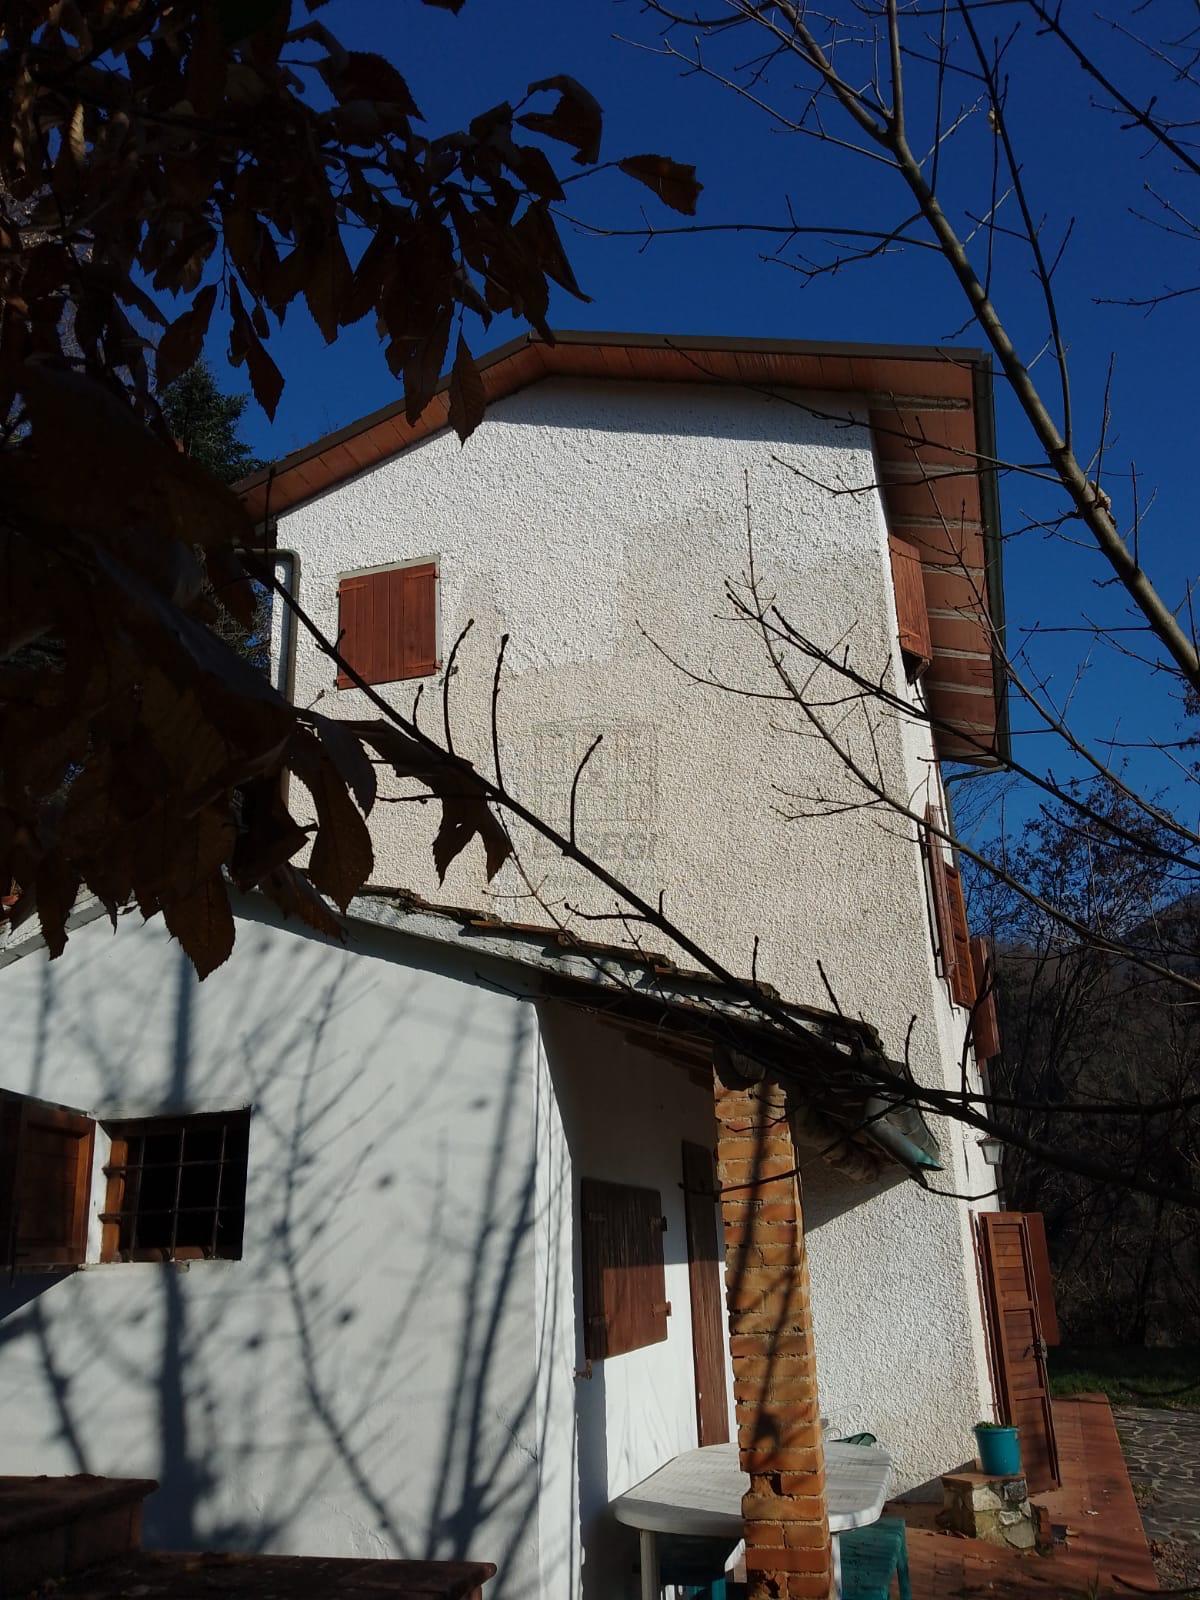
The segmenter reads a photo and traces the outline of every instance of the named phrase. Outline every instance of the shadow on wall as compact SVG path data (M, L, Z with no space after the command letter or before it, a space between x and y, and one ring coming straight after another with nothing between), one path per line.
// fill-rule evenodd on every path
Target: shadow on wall
M405 1035L427 1006L422 979L455 969L409 957L385 971L388 1007L350 1052L338 1022L362 999L354 959L297 933L292 959L257 971L254 946L239 952L240 996L227 986L214 1005L173 952L173 997L161 1072L140 1074L141 1096L153 1084L157 1111L209 1104L236 1082L236 1103L252 1102L245 1258L181 1267L136 1264L14 1280L0 1292L0 1376L33 1394L2 1450L5 1471L67 1470L158 1477L161 1490L147 1503L147 1545L454 1559L469 1555L497 1562L497 1599L535 1594L536 1512L541 1458L529 1324L527 1247L536 1199L529 1122L529 1064L535 1020L528 1006L478 1007L484 985L462 983L456 1025L439 1031L440 1055L413 1062ZM57 978L44 966L43 1003L23 1084L53 1099L52 1033L89 1052L98 1088L92 1104L115 1110L130 1103L124 1051L100 1028L79 1025L95 1013L87 995L69 988L71 1016L55 1017ZM467 1056L487 1049L486 1093L470 1095ZM88 967L82 950L62 986L102 982L105 966Z
M849 1177L818 1156L818 1147L801 1148L803 1204L806 1233L811 1236L819 1233L821 1228L844 1217L851 1212L911 1181L900 1167L892 1163L885 1163L877 1177L866 1181Z

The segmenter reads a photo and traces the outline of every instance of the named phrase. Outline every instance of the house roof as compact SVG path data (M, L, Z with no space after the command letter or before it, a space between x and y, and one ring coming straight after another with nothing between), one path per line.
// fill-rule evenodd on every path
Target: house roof
M761 1015L713 975L679 965L663 955L589 939L558 927L509 921L483 911L431 903L405 889L370 886L353 898L349 918L526 967L540 974L539 994L587 1009L601 1021L618 1026L627 1038L710 1078L714 1061L723 1060L752 1076L774 1066L799 1087L802 1119L810 1139L824 1146L826 1160L857 1177L876 1171L880 1153L916 1174L940 1169L937 1141L918 1110L878 1098L879 1081L865 1067L883 1068L902 1083L905 1069L887 1060L878 1033L870 1024L835 1011L786 1002L766 983L757 986L789 1015L790 1031ZM812 1085L811 1097L804 1096L804 1076ZM864 1146L877 1158L863 1163Z
M920 548L935 657L925 679L943 758L987 764L1006 751L1008 735L1003 676L992 641L1004 639L1001 553L990 357L977 349L641 334L560 330L550 343L530 333L510 342L479 361L487 402L493 403L545 378L721 384L769 393L785 387L846 397L869 413L890 529ZM449 426L448 380L444 380L417 421L407 422L402 398L323 437L242 481L240 492L257 520L274 519Z

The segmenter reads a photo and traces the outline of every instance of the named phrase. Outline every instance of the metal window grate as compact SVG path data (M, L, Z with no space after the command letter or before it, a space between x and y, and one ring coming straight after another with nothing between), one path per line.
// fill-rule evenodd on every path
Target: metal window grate
M108 1181L105 1208L100 1217L104 1227L101 1259L106 1261L133 1260L169 1261L202 1258L238 1259L242 1252L248 1148L249 1111L105 1123L113 1144L105 1172Z

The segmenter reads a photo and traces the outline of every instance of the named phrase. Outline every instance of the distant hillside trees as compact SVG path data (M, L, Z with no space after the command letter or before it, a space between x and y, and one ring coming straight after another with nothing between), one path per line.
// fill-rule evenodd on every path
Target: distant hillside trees
M1114 787L1097 779L1085 798L1109 823L1083 823L1064 807L1047 807L1026 823L1011 859L1017 877L1096 932L1094 941L1076 938L1022 897L977 875L973 908L990 926L995 940L1003 1055L992 1064L990 1087L997 1097L1020 1100L1029 1108L1012 1113L1032 1139L1089 1156L1117 1170L1131 1164L1169 1184L1194 1189L1200 1176L1200 1136L1190 1101L1200 1080L1200 1008L1191 992L1130 959L1133 951L1159 966L1193 977L1200 971L1200 904L1171 858L1166 831L1153 827ZM1190 1342L1200 1338L1200 1227L1195 1210L1071 1174L1009 1148L1003 1170L1005 1202L1013 1209L1043 1211L1056 1270L1060 1312L1068 1337L1078 1342ZM1138 1117L1139 1107L1181 1102L1166 1115ZM1115 829L1136 830L1143 848L1132 850ZM1071 1105L1088 1104L1086 1113L1062 1109Z

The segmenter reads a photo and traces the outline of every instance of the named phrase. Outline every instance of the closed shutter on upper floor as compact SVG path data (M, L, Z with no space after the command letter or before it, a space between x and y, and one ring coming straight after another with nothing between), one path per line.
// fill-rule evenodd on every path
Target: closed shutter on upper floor
M437 565L432 562L345 577L339 584L339 651L367 684L374 685L431 675L437 671ZM352 687L355 681L347 672L339 670L337 681L340 688Z

